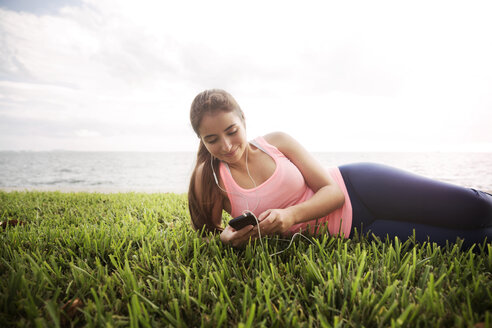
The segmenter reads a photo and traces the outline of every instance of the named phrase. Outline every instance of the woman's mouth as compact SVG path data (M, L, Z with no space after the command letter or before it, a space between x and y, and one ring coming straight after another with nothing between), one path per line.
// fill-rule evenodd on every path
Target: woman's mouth
M227 157L230 157L234 156L237 150L237 149L234 150L224 155Z

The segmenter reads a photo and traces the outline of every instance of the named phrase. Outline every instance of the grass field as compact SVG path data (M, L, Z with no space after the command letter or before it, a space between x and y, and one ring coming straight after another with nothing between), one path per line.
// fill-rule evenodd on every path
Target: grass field
M492 243L484 243L469 251L461 250L460 244L441 247L431 244L415 244L411 240L371 241L364 237L345 240L325 235L312 239L314 245L302 239L296 240L291 248L277 256L269 257L266 252L273 253L287 246L285 241L274 239L265 240L265 249L256 241L240 251L221 244L217 237L202 238L190 228L186 196L173 194L109 194L42 192L0 192L0 221L19 220L24 224L10 225L0 229L0 326L54 327L140 327L176 326L181 327L257 327L343 327L492 327Z

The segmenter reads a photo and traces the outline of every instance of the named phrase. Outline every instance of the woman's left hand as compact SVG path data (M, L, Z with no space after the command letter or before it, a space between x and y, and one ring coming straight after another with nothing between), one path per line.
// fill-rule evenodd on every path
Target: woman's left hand
M271 209L267 210L259 215L258 218L260 231L262 236L267 235L277 234L281 234L286 232L294 225L295 221L294 213L288 208L284 209ZM253 231L257 232L257 229L253 229Z

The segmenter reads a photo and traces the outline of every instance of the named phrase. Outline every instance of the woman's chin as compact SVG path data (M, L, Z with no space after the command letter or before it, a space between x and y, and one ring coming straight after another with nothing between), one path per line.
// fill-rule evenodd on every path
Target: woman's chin
M228 157L224 156L222 159L222 161L227 163L229 164L233 164L239 161L239 158L233 157Z
M226 155L222 156L222 161L223 161L229 164L233 164L237 162L241 159L240 152L239 148L238 150L235 151L233 155L229 156Z

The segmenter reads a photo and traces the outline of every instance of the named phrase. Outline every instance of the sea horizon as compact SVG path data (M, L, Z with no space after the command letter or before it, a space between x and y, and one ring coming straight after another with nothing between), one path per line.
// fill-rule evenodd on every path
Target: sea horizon
M163 193L167 192L180 193L187 192L188 184L196 159L196 151L179 151L175 152L157 151L90 151L68 150L35 151L29 150L1 150L0 155L0 190L9 191L37 190L44 191L79 192L99 192L106 193L129 192ZM492 174L490 173L492 165L492 152L414 152L408 151L392 152L388 151L358 152L310 152L325 168L356 162L374 162L388 165L439 180L472 188L488 191L492 191Z

